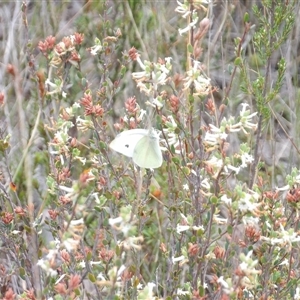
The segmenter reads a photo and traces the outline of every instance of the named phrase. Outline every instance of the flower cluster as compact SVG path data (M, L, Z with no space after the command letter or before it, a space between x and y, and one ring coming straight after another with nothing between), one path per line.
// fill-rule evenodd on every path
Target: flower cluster
M118 28L115 32L115 35L111 36L108 36L103 39L103 41L96 37L94 40L94 44L92 47L88 48L87 47L87 51L92 55L95 56L101 54L103 51L104 53L106 48L107 49L109 43L115 43L119 40L117 39L122 36L121 30L119 29Z
M80 63L81 59L79 52L80 45L83 43L84 35L76 32L75 34L63 38L59 43L55 44L55 37L51 36L47 37L44 41L39 41L38 47L45 57L50 60L50 66L53 68L64 68L68 64L72 65L78 68ZM66 92L64 90L64 80L60 75L56 78L50 78L51 70L45 83L48 88L48 95L56 94L60 94L64 97L66 96Z
M38 43L38 47L39 49L43 54L43 55L47 57L51 50L53 50L55 43L55 37L54 37L51 35L44 40L46 41L41 41Z
M193 87L195 91L192 93L196 96L206 95L211 91L212 87L211 88L210 78L207 77L204 73L200 65L200 62L196 61L193 62L193 67L189 70L187 72L186 76L183 80L184 82L184 86L183 90L187 90L191 87Z
M195 28L199 18L196 9L191 10L190 7L190 3L185 0L182 4L181 2L177 0L178 5L175 9L175 11L182 15L183 19L187 19L189 16L192 21L183 29L178 29L180 35L184 35L183 34L188 32L193 28ZM201 4L207 4L210 2L206 0L202 0L194 3L194 8L196 8L201 9L205 11L207 9Z
M178 6L176 7L175 11L181 14L183 18L187 18L188 16L192 15L192 22L188 24L188 26L183 29L180 29L178 30L180 35L181 35L189 31L190 31L191 28L194 28L198 21L198 17L197 13L195 9L192 11L190 10L190 6L188 2L186 1L183 3L182 3L177 0L177 2Z
M91 115L93 115L97 117L101 117L103 115L104 111L104 109L99 104L93 105L92 97L90 93L86 92L80 101L80 103L85 109L85 114L86 116Z
M131 212L132 208L128 205L129 206L123 207L121 208L120 215L119 217L109 219L109 223L113 229L117 232L121 233L124 235L124 239L121 243L124 248L128 250L133 249L139 250L141 247L140 243L144 240L142 236L135 237L136 230L136 226L132 224L134 224L135 220L131 220L132 217Z
M249 146L245 144L241 144L239 152L235 154L235 157L240 159L242 163L238 166L231 165L229 160L223 158L226 156L225 152L227 148L226 140L229 133L234 132L242 131L243 133L248 134L248 130L256 130L257 124L250 121L255 117L256 113L251 114L249 110L245 110L248 105L243 103L238 122L233 116L228 119L224 118L223 119L219 127L212 124L209 125L209 128L205 135L203 143L204 143L207 154L221 148L222 153L222 157L214 156L209 159L205 163L213 169L217 174L222 168L227 174L230 170L235 172L236 174L239 173L241 168L246 168L253 161L253 157L249 154L250 150Z
M166 84L170 72L172 68L171 59L170 57L165 58L164 60L160 59L158 63L154 63L146 60L143 63L140 57L135 48L131 48L128 54L131 59L136 61L142 69L144 71L132 73L132 77L136 82L139 89L148 96L153 98L149 104L155 107L162 108L162 103L161 98L155 96L158 91L158 87Z
M257 115L257 112L251 113L249 112L251 111L246 108L250 105L246 103L242 103L242 108L240 112L240 116L239 121L235 123L234 119L231 117L228 121L226 125L226 129L230 132L238 132L242 130L244 134L248 135L248 131L245 129L256 130L257 128L257 124L252 122L251 120ZM224 123L226 123L226 119L224 119Z
M114 123L114 128L118 131L119 131L125 128L133 129L137 128L139 123L140 124L143 120L146 115L146 110L140 108L140 107L135 97L129 97L125 102L125 111L126 111L123 117L121 117L119 122Z

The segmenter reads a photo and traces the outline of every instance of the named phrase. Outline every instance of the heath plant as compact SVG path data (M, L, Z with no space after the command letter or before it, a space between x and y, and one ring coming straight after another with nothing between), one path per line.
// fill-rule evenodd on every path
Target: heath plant
M72 32L46 35L35 43L29 37L35 29L31 27L32 16L28 2L14 4L20 31L25 43L22 51L12 48L13 31L8 31L2 64L0 149L1 153L0 290L2 299L233 299L300 299L299 264L299 218L300 188L297 92L292 48L298 46L296 20L300 5L295 1L255 1L245 8L235 31L229 26L241 5L224 1L179 0L169 3L176 18L169 21L175 29L169 40L151 48L152 31L158 28L165 33L159 17L163 15L147 2L125 1L118 3L85 3ZM57 6L50 5L51 11L45 15L45 22L55 28L52 17ZM97 19L100 23L98 32L89 26L90 22L97 27ZM35 4L43 11L45 4ZM101 13L93 16L93 8ZM146 36L147 30L151 31L150 38ZM138 165L150 165L146 169Z

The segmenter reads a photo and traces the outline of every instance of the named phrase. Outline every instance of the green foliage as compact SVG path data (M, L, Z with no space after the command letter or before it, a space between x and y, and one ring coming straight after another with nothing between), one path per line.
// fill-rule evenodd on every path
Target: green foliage
M294 9L295 2L291 1L287 3L282 2L266 1L262 1L264 5L264 15L257 5L253 5L253 11L256 16L260 22L261 26L254 36L254 45L256 49L266 60L270 58L274 51L278 49L288 37L294 25L295 20Z

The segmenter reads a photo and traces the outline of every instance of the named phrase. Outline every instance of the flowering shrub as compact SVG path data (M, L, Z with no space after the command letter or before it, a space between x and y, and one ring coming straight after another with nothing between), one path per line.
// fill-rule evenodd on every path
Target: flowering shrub
M175 55L174 49L157 60L143 59L146 55L139 48L122 43L125 33L110 22L108 8L102 11L103 30L91 39L87 28L61 37L50 35L36 42L39 56L28 46L26 71L32 82L25 102L24 77L13 55L4 57L6 90L2 87L0 99L3 126L0 138L3 174L1 180L1 223L0 290L2 299L263 299L300 299L299 280L299 224L300 172L293 164L282 161L279 155L270 164L267 151L268 135L292 143L291 156L298 154L295 132L285 125L285 120L278 108L287 72L285 56L280 57L271 77L272 57L289 41L295 21L295 5L288 1L284 4L262 1L265 15L260 14L259 6L254 5L252 18L258 21L255 29L248 13L243 14L243 30L235 40L234 58L228 65L231 69L224 86L218 86L212 70L217 54L209 53L209 43L220 38L214 31L212 12L216 13L213 1L178 1L172 12L178 13L177 43L186 46L185 58ZM128 139L119 139L120 148L129 148L134 141L134 154L145 160L155 159L151 151L162 151L163 164L155 169L144 169L137 166L133 159L113 151L109 146L115 135L126 130ZM130 130L139 128L150 130L143 145ZM28 34L28 6L22 2L22 24ZM138 6L125 2L124 7L138 16ZM247 58L255 60L256 69L252 68ZM246 49L255 51L255 57L247 54ZM154 138L159 140L160 149L156 149ZM143 49L142 37L137 39ZM224 24L229 16L224 13ZM15 97L15 108L11 103Z

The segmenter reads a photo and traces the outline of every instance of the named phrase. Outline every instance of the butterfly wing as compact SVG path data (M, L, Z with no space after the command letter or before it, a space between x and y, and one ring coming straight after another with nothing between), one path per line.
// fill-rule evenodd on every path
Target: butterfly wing
M159 136L153 131L149 131L149 133L145 136L140 139L136 145L134 149L133 156L132 156L134 163L136 163L139 167L146 168L157 168L161 166L163 161L162 154L159 143Z
M115 139L110 143L109 147L113 150L122 154L128 157L133 157L134 150L137 144L144 136L148 134L148 130L144 129L130 129L132 130L128 130L124 131L117 135Z

